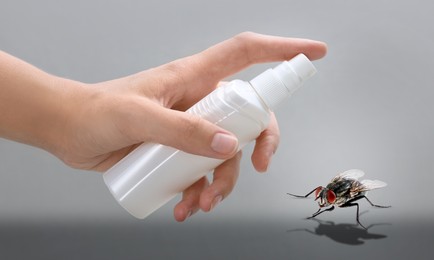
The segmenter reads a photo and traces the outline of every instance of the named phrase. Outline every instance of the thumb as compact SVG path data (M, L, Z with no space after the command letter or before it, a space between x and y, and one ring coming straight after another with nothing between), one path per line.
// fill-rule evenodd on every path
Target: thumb
M150 132L150 141L173 147L188 153L221 159L228 159L234 156L238 149L238 140L233 134L198 116L183 112L162 107L158 107L156 113L153 113L154 118Z

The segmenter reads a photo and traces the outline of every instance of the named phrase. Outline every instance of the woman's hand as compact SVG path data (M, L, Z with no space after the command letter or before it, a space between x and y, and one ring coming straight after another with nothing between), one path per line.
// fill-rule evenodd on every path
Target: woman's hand
M326 44L317 41L269 36L250 33L243 33L197 54L123 78L95 84L86 84L54 77L12 57L0 53L0 73L0 111L6 111L0 115L0 136L40 147L49 151L58 157L71 167L100 171L105 171L143 142L161 143L194 154L227 160L215 169L212 184L204 177L184 191L182 199L174 209L175 220L182 221L198 210L209 211L228 195L234 187L238 176L241 152L237 153L238 142L233 134L215 125L196 116L183 112L216 88L221 80L255 63L289 60L300 52L314 60L323 57L326 52ZM272 156L277 148L279 140L279 131L274 115L269 126L257 139L252 158L253 166L260 172L266 171ZM19 105L27 109L13 109ZM9 94L8 86L15 89Z

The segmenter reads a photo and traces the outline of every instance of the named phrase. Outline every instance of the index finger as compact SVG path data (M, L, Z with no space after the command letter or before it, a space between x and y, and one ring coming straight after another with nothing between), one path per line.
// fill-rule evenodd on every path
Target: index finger
M304 53L309 59L313 60L321 58L326 54L327 48L325 43L307 39L291 38L263 35L249 32L245 32L209 48L193 57L199 59L198 63L207 70L207 74L214 77L215 80L220 80L237 72L253 64L260 63L288 60L300 53Z
M314 60L322 57L326 54L327 48L326 44L322 42L305 39L278 37L246 32L211 47L197 54L166 64L165 69L176 75L174 78L174 86L170 87L171 95L177 94L173 101L179 108L187 108L202 98L210 92L214 90L219 81L251 65L258 63L270 62L288 60L300 53L304 53L309 59ZM181 79L184 84L180 85L178 80ZM175 94L172 91L176 90Z

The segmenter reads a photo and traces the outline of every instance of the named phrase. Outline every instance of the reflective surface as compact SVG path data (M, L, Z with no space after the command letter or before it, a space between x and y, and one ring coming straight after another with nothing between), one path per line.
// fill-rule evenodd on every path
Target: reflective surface
M270 223L266 221L244 222L235 222L192 224L148 225L142 222L120 223L103 223L99 222L56 224L19 223L0 226L0 255L6 259L174 259L305 259L309 258L342 259L350 257L352 259L410 259L416 255L418 259L430 259L431 253L433 226L422 223L413 226L396 223L379 223L373 224L365 230L351 223L329 221L301 220L294 222L283 222Z

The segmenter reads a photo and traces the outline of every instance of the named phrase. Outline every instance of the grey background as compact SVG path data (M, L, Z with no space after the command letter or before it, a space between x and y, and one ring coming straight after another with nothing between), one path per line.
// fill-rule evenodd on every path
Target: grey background
M99 174L71 169L46 152L0 138L0 257L7 259L261 259L363 258L427 259L434 240L432 193L434 164L433 76L434 58L433 3L429 1L399 1L395 0L353 1L324 0L306 1L137 1L49 1L2 1L0 6L0 49L27 61L53 74L86 82L97 82L123 76L198 52L218 42L246 30L275 35L308 38L325 41L330 49L326 58L314 63L320 72L276 112L282 133L280 147L267 174L256 174L250 163L249 156L252 146L245 149L241 176L233 193L211 213L199 213L183 224L176 223L172 217L173 201L144 220L136 220L120 208L108 192ZM360 168L366 172L366 178L383 180L390 186L369 193L369 198L375 203L394 206L389 209L373 209L365 202L361 202L361 221L369 228L366 232L355 225L355 209L337 209L318 218L321 222L303 219L318 209L314 201L290 199L285 192L304 194L319 185L325 185L336 173L352 168ZM247 80L273 64L261 64L232 77Z

